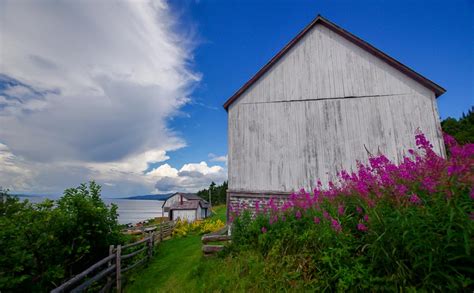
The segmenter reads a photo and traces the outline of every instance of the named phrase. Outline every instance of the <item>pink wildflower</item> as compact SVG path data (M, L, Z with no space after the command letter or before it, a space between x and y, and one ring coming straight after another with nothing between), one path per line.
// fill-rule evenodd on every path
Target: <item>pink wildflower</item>
M341 232L342 228L340 224L336 219L332 219L331 222L331 227L332 227L334 231L339 232Z
M360 231L364 231L364 232L368 230L367 226L362 223L360 223L357 225L357 229Z
M345 215L344 214L345 210L344 205L339 205L338 208L338 212L339 216Z
M314 217L314 219L313 219L315 224L319 224L320 222L320 218L318 217Z
M470 197L473 201L474 199L474 187L472 187L470 193Z
M264 235L267 231L266 227L262 227L261 230L261 231Z
M328 220L331 218L328 212L327 211L323 211L323 217L327 219Z
M409 199L410 202L415 204L419 204L421 203L421 199L415 194L412 194Z
M297 209L295 216L297 219L300 219L302 216L300 211L298 210Z
M363 218L365 222L369 222L369 218L368 214L365 214Z
M359 214L363 212L362 208L358 206L356 208L357 213L359 213Z

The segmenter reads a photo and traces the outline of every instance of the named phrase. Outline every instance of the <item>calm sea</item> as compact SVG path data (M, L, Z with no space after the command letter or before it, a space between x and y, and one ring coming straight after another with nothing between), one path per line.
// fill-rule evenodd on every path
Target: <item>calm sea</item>
M131 223L133 224L149 219L162 216L162 207L163 201L153 200L139 200L119 199L115 199L103 198L103 201L108 205L115 203L118 207L118 212L119 216L118 220L120 224L126 224ZM27 199L33 203L37 203L42 201L46 199L45 197L20 197L20 199ZM163 216L167 216L166 212Z

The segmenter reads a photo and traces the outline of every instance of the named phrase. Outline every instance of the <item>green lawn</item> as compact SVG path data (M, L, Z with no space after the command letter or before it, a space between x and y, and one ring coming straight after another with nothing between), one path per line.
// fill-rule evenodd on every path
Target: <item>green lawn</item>
M201 285L197 283L197 279L192 276L198 274L199 267L202 263L207 261L202 255L201 249L202 245L201 240L201 235L191 235L181 238L174 238L160 243L155 253L153 258L147 266L137 270L129 276L124 292L196 292ZM212 216L225 221L225 206L215 207L216 214Z

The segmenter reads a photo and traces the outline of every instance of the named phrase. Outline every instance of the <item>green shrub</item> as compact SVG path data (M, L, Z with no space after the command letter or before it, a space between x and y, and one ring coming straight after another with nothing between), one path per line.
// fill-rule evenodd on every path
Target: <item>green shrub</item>
M107 207L100 198L100 186L92 182L87 186L83 184L77 188L70 188L65 191L63 197L56 201L47 200L38 204L32 204L27 201L21 201L3 191L0 203L0 265L0 292L12 291L29 292L47 291L61 284L61 282L80 272L98 260L108 255L108 245L121 243L124 239L120 231L117 219L117 206Z

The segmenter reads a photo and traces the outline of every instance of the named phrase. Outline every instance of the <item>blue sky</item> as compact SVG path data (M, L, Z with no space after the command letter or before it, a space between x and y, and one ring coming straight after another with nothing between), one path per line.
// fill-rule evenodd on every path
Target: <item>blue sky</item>
M472 1L206 1L167 1L162 0L124 1L20 1L2 0L0 4L0 28L2 56L0 63L0 185L9 188L14 192L60 194L62 190L93 178L103 185L105 196L118 196L175 191L193 191L208 185L211 181L222 182L227 177L227 114L221 105L319 13L323 16L447 89L447 93L437 99L441 118L458 117L474 104L474 5Z
M196 156L204 159L210 151L221 154L226 152L227 145L226 138L227 116L221 105L319 13L338 25L366 41L448 90L438 100L439 110L441 118L458 117L474 103L474 1L449 1L401 1L204 1L176 2L176 9L183 11L185 23L195 26L201 43L195 53L195 66L203 75L203 79L193 95L199 102L207 106L190 105L184 108L191 118L178 119L171 124L185 134L191 147L179 151L179 155L171 158L180 164Z

